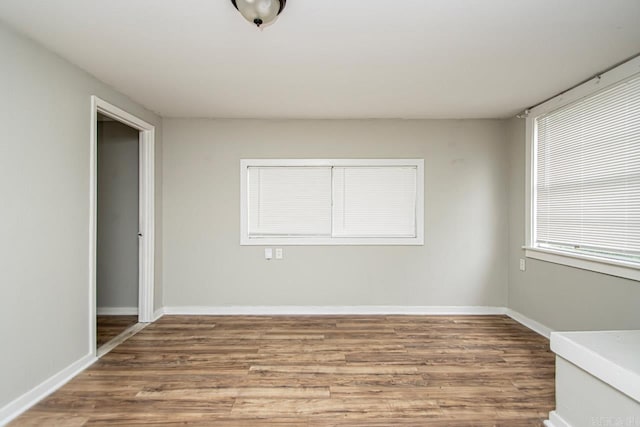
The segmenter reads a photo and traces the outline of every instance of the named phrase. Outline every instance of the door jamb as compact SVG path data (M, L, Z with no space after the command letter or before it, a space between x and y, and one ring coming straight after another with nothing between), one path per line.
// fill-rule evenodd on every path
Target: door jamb
M154 313L154 273L155 211L154 199L155 189L155 127L143 120L96 96L91 96L91 103L90 172L89 269L89 286L90 354L96 355L96 332L97 300L96 296L97 242L97 124L98 112L127 125L139 131L139 208L138 305L138 320L142 323L148 323L153 321Z

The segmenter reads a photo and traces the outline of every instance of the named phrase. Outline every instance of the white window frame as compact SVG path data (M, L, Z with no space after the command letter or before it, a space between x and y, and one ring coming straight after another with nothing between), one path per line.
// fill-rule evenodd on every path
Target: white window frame
M526 257L624 278L640 281L640 267L634 263L608 259L547 248L542 248L535 245L535 224L536 214L535 210L536 156L536 148L535 121L537 117L596 93L640 73L640 56L629 61L558 96L553 98L530 110L526 119L526 154L525 235L525 243L523 247Z
M264 246L279 245L285 246L298 245L424 245L424 159L419 159L242 159L240 163L240 208L241 232L240 245ZM269 237L248 237L248 201L247 180L249 167L278 167L297 166L315 167L382 166L407 166L416 167L416 237L371 237Z

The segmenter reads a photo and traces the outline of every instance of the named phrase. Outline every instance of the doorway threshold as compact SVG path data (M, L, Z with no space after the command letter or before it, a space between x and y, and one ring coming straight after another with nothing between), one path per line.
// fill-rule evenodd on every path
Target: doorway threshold
M100 358L128 339L133 336L146 327L150 323L138 323L131 326L109 341L98 348L96 352L96 357Z

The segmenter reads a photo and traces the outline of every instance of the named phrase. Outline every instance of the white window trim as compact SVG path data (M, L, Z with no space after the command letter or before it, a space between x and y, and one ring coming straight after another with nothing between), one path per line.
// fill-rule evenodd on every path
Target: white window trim
M581 254L575 254L546 248L532 247L524 247L526 257L539 260L581 269L607 274L613 276L625 278L640 281L640 270L633 264L620 261L604 259Z
M568 91L541 104L530 110L526 119L526 154L525 221L525 243L523 247L526 257L625 278L640 281L640 269L636 264L579 254L535 246L535 226L534 222L536 217L534 198L535 196L534 187L536 180L535 143L535 121L537 117L576 101L629 78L640 72L640 57L636 57L625 63Z
M305 246L312 245L424 245L424 159L419 159L242 159L240 163L240 210L241 232L240 245L263 246L280 245L284 246L299 245ZM416 166L416 237L390 238L383 237L379 238L327 237L280 237L248 238L248 214L247 167L268 167L270 166L303 166L316 167L320 166L329 167L354 166Z

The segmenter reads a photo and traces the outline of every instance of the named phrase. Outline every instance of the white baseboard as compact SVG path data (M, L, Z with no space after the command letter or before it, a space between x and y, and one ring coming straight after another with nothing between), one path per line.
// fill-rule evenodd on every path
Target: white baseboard
M163 308L164 314L171 315L490 315L505 314L506 309L502 307L474 306L176 306Z
M550 328L511 309L505 309L505 314L518 322L548 339L550 338L550 335L553 330Z
M97 307L97 315L138 315L138 307Z
M543 422L546 427L572 427L570 424L559 415L558 415L556 411L551 411L549 415L549 419Z
M154 322L160 319L165 313L165 309L163 308L159 308L154 312L152 322Z
M97 359L93 354L89 354L80 359L54 375L24 394L0 409L0 425L7 424L34 405L64 385L75 376L94 363Z

